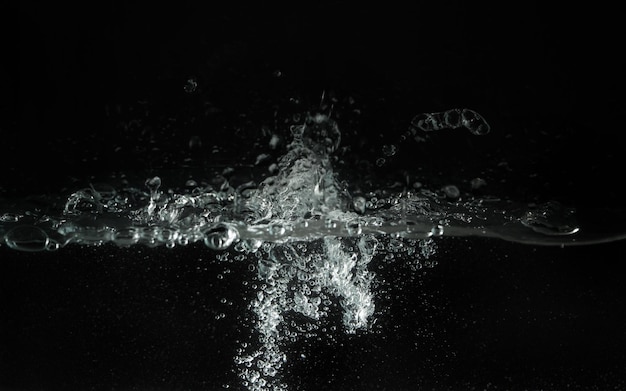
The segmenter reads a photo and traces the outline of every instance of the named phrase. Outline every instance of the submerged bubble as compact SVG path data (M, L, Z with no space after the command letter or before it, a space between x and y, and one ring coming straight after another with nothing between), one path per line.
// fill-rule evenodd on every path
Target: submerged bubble
M206 230L205 235L204 242L206 246L214 250L224 250L231 246L231 244L239 238L239 233L237 229L231 224L223 223L218 223Z

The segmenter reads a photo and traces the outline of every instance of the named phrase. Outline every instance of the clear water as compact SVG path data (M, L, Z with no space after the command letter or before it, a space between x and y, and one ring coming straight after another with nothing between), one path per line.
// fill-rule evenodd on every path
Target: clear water
M269 168L267 177L234 186L222 176L203 183L189 180L182 189L171 189L163 178L154 175L141 183L113 184L93 184L73 191L60 202L50 195L47 207L4 206L0 213L0 243L19 251L60 251L68 245L95 246L110 244L123 247L143 245L153 247L162 246L170 249L201 243L213 250L232 254L237 261L252 260L259 282L254 296L250 298L249 309L254 316L252 333L255 343L243 342L233 358L243 386L250 390L285 390L289 387L281 379L288 358L284 351L286 345L315 332L334 308L340 308L343 330L350 334L367 331L376 317L376 293L372 286L377 276L367 265L382 248L392 258L395 254L411 259L415 269L434 266L429 259L437 250L437 236L482 236L538 245L581 245L623 239L624 235L596 235L581 228L576 221L575 211L555 202L531 206L490 198L462 197L459 189L452 184L433 191L408 182L395 188L352 194L347 183L333 169L334 156L341 147L342 132L330 112L296 116L288 125L290 138L283 154ZM454 109L439 113L416 115L397 144L384 144L374 162L383 168L396 153L405 139L420 138L423 132L458 129L480 136L490 132L490 127L482 116L470 109ZM471 181L472 189L485 186L484 180L476 178ZM268 149L274 149L281 140L273 134ZM256 165L268 160L269 154L259 154ZM192 150L202 141L191 137L189 146ZM290 320L297 313L299 321ZM237 171L229 166L224 171Z

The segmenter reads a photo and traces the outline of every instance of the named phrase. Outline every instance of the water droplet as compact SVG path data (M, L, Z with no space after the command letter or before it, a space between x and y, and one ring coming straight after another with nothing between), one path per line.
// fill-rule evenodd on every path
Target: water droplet
M447 185L442 188L442 189L446 197L447 198L451 200L457 200L460 196L461 194L459 188L454 185Z
M256 158L255 165L259 165L266 162L267 161L272 157L268 154L262 153L264 154L259 154Z
M470 181L470 185L473 190L476 190L481 188L487 185L487 183L484 179L477 177L475 178L474 178Z
M40 228L32 226L20 226L14 228L7 232L4 239L6 243L10 248L23 251L36 252L46 250L49 242L49 238L45 231Z
M191 137L190 137L188 145L190 150L197 150L202 148L202 142L200 137L196 135L195 135Z
M198 82L196 78L194 77L190 77L186 82L184 87L184 91L187 93L192 93L198 90Z
M365 212L367 202L365 198L361 196L358 196L353 198L352 203L353 208L357 213L362 214Z
M392 145L385 145L382 147L382 151L384 155L388 157L393 156L395 155L397 151L397 147L395 145L391 144Z

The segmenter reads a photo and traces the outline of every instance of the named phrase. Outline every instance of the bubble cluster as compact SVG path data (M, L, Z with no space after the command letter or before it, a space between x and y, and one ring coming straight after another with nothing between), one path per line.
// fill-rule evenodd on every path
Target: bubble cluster
M489 133L490 127L481 115L474 111L469 109L453 109L442 112L428 113L419 114L411 120L410 132L414 136L417 129L428 132L435 131L448 128L449 129L465 128L475 135L483 135Z
M250 390L283 390L287 387L281 382L279 374L288 358L281 349L284 344L314 333L319 329L320 319L327 317L331 298L339 300L345 332L353 334L360 330L366 330L374 313L374 295L370 288L375 275L367 268L374 256L379 241L371 235L347 240L329 237L309 243L274 244L270 246L267 256L259 259L257 268L259 280L263 283L263 287L251 301L250 308L255 315L254 329L258 332L259 343L253 349L247 342L240 350L235 360L240 369L239 375ZM300 314L302 320L294 320L293 314ZM303 329L308 331L302 333L296 331Z

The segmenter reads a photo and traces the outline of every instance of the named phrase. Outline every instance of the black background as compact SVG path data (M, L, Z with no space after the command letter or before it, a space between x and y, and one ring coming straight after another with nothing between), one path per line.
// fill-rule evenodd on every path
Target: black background
M119 105L123 111L147 100L154 111L178 116L204 99L221 115L207 124L220 124L249 110L272 111L272 102L297 96L314 107L324 90L339 97L353 96L365 113L359 133L345 133L343 143L372 161L381 144L395 142L413 115L459 107L474 108L491 123L492 134L479 138L453 131L432 136L427 144L407 142L381 175L391 177L406 167L423 166L421 181L465 181L489 168L494 192L522 200L557 199L591 216L599 208L623 208L621 189L625 159L619 29L622 13L611 7L548 9L540 4L518 3L484 6L446 2L419 3L399 8L389 5L231 6L229 10L202 2L171 5L107 2L96 7L22 2L18 14L18 51L16 72L8 75L16 97L3 107L0 188L4 197L59 191L69 180L107 172L148 169L144 150L133 148L146 134L126 134L106 112ZM294 346L287 380L306 389L550 389L606 389L624 387L626 356L622 243L566 249L523 246L491 241L444 239L438 267L404 281L409 272L387 272L392 298L381 297L377 308L388 308L379 333L351 338L345 336ZM214 278L223 269L204 248L192 247L171 252L161 249L67 248L57 253L35 254L14 253L2 246L2 384L17 389L217 389L227 382L236 388L230 360L241 332L234 319L245 312L246 289L240 285L247 266L229 265L234 273L222 283ZM187 148L189 134L201 134L204 148L229 145L218 125L180 128L181 143L158 127L154 132L160 152ZM223 294L234 301L224 321L215 321ZM183 89L190 76L198 79L201 91L190 98ZM607 212L594 219L615 227L621 224ZM303 351L309 359L296 360Z

